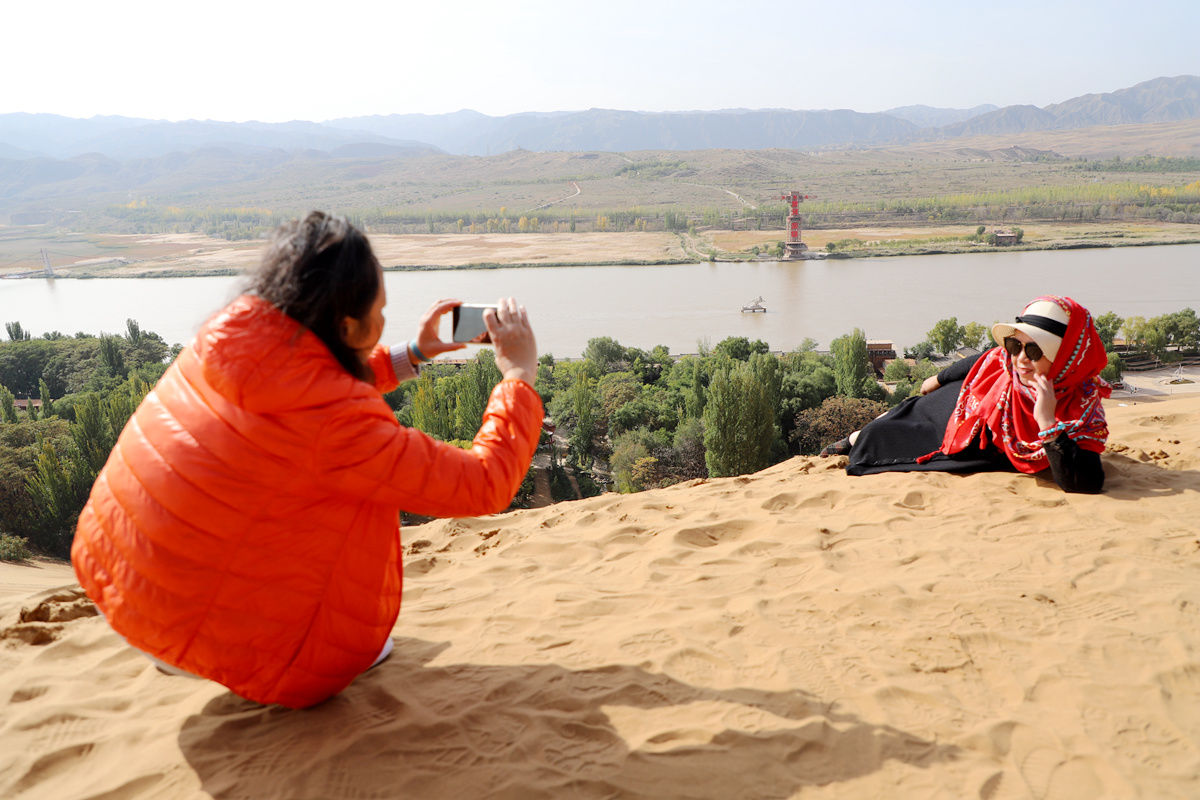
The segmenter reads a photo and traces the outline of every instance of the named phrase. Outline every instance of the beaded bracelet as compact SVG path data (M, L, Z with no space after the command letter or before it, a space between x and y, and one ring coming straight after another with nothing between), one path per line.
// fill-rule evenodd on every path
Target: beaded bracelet
M418 361L423 363L431 361L431 359L425 356L418 347L416 340L410 340L408 346L411 353L416 357Z
M1069 427L1068 423L1061 421L1046 430L1039 431L1039 438L1044 439L1055 437L1060 433L1065 432Z

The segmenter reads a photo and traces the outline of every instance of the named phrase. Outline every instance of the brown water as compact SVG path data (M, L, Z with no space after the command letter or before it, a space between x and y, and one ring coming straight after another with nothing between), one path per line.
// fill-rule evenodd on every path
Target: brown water
M791 349L810 337L824 347L834 338L859 326L869 338L893 340L900 348L917 343L939 319L955 315L960 323L1008 320L1037 294L1069 294L1097 314L1107 311L1148 317L1189 307L1200 310L1200 245L812 261L791 263L761 262L644 267L638 266L542 268L386 273L388 303L385 342L411 337L423 309L438 297L457 297L470 302L491 302L501 295L514 295L529 308L542 351L562 357L578 355L591 337L610 336L625 344L646 348L665 343L673 353L694 352L702 341L711 345L730 335L760 338L776 350ZM205 318L238 292L239 278L54 280L0 280L0 323L16 320L36 336L48 330L123 333L127 317L173 342L186 343ZM742 314L741 307L762 295L767 314Z

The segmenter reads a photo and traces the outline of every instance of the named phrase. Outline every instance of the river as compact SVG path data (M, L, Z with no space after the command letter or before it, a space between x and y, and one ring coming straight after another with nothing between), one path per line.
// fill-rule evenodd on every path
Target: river
M490 302L502 295L513 295L528 307L542 351L561 357L579 356L590 337L611 336L623 344L647 348L663 343L674 353L696 352L700 343L713 345L729 335L763 339L775 350L791 349L810 337L826 348L830 340L858 326L871 339L893 340L900 349L918 343L939 319L955 315L960 323L1008 320L1037 294L1068 294L1097 314L1112 310L1122 316L1153 316L1189 307L1200 311L1200 244L1063 251L1036 251L793 262L709 263L668 266L522 268L385 273L388 300L385 342L411 337L422 311L438 297L457 297L469 302ZM123 333L127 317L172 342L186 343L205 318L237 293L243 279L228 277L160 279L29 279L0 281L0 322L18 321L37 337L48 330ZM741 313L741 306L762 295L768 313Z

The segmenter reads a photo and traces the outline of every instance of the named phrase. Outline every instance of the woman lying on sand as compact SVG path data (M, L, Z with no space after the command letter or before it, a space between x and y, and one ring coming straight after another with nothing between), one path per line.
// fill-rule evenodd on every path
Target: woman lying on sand
M1099 375L1108 359L1088 311L1070 298L1049 296L1034 300L1012 324L998 323L992 327L993 338L1003 344L975 357L960 360L924 382L919 393L844 439L825 448L822 455L849 454L848 474L863 475L891 471L932 470L962 472L1012 469L1032 474L1049 468L1055 482L1067 492L1097 493L1103 489L1104 474L1100 459L1108 433L1101 402L1112 390Z
M416 374L420 361L465 346L441 341L437 323L458 301L439 301L424 314L416 340L390 348L379 345L386 299L380 266L365 236L342 218L314 212L277 230L251 289L209 320L131 417L98 478L78 522L71 558L81 584L114 629L132 645L168 666L221 683L248 700L303 708L328 698L389 653L402 592L398 510L433 516L471 516L497 512L507 507L528 469L541 429L543 406L532 387L537 367L536 343L524 309L508 299L483 315L504 380L493 391L471 450L460 449L399 425L381 394Z

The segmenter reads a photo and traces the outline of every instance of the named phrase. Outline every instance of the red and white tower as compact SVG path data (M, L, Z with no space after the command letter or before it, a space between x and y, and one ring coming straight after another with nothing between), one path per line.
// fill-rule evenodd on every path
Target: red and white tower
M785 248L782 260L793 260L802 259L808 246L801 241L801 216L799 212L799 204L805 199L810 199L812 196L804 195L794 190L780 198L789 202L790 212L787 218L788 238L785 242Z

